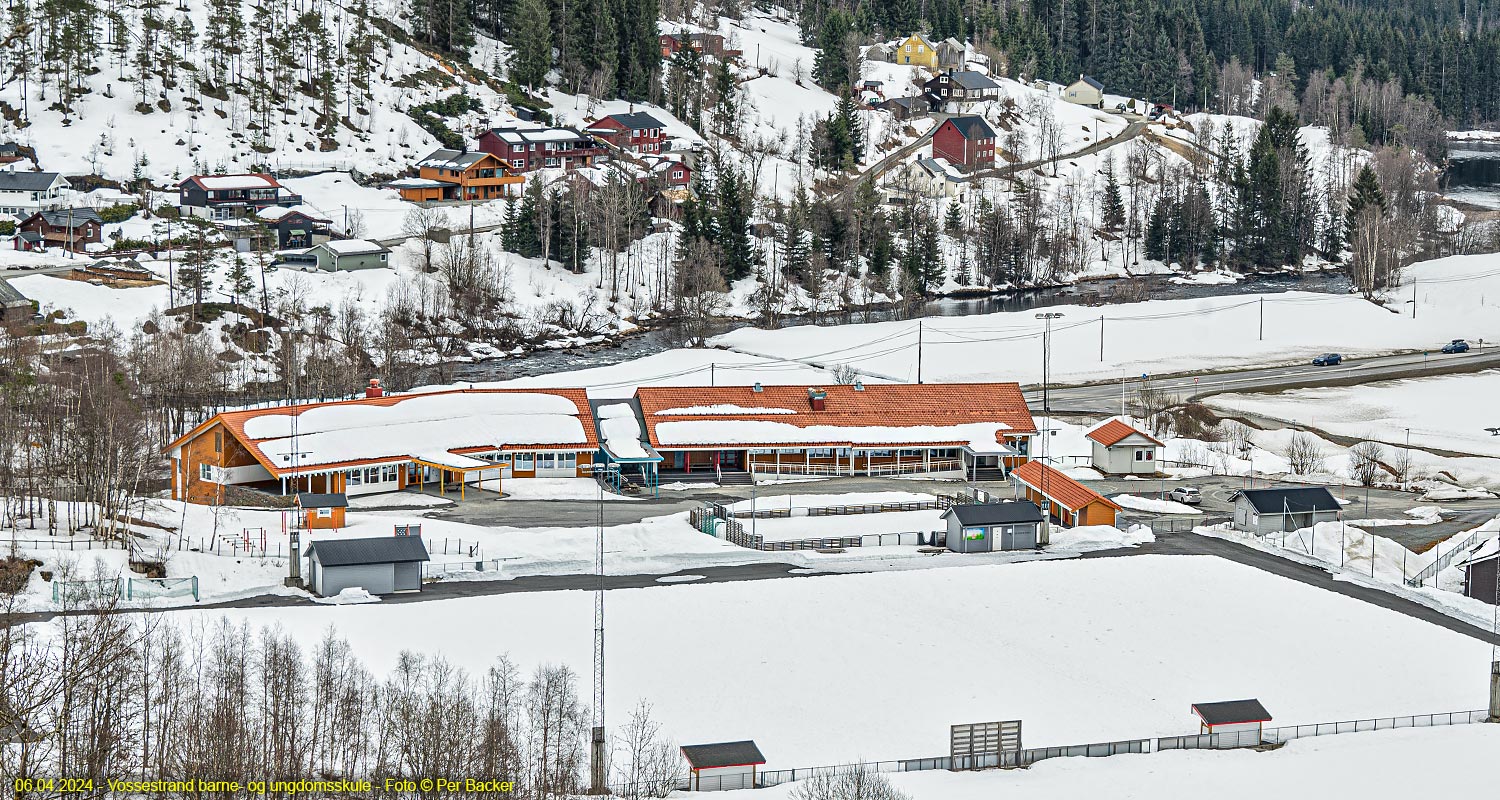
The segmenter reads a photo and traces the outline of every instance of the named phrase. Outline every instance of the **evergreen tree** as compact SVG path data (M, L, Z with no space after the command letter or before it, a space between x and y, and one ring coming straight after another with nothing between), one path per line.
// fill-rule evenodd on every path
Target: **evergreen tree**
M1102 201L1102 222L1103 230L1112 233L1117 233L1124 228L1126 220L1126 212L1120 188L1112 169L1107 176L1104 194Z
M818 39L819 51L815 59L814 76L817 83L825 89L836 94L848 93L851 68L849 40L852 34L852 17L843 9L833 9L823 20Z
M545 0L517 0L516 13L512 26L512 51L509 67L509 76L512 82L522 86L534 88L541 86L552 65L552 28L551 16Z
M732 281L748 276L758 261L749 234L749 227L753 199L744 177L738 169L723 159L714 162L716 212L714 218L716 244L722 254L722 268L725 280Z

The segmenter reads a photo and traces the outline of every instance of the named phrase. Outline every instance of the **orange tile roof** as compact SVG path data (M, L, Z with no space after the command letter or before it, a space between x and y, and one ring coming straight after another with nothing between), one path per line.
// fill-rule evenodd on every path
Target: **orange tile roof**
M1117 419L1113 419L1108 422L1088 432L1086 437L1099 443L1109 448L1132 435L1138 435L1160 446L1164 444L1151 436Z
M1077 511L1093 503L1102 503L1117 510L1121 509L1120 505L1092 490L1061 472L1038 461L1028 461L1010 472L1013 479L1041 493L1045 477L1046 490L1043 494L1070 511Z
M972 384L871 384L858 391L852 385L795 386L764 386L760 392L748 386L698 387L639 387L636 392L652 446L661 447L655 431L657 423L690 420L752 420L776 422L797 426L897 427L940 426L990 422L1004 423L1010 429L996 434L999 441L1005 434L1031 434L1037 430L1018 383L976 383ZM732 404L747 409L769 409L765 414L752 412L704 415L661 415L666 409ZM826 393L823 411L812 410L807 389L818 388ZM891 444L905 447L965 445L967 440L922 443L904 442ZM744 448L745 443L703 443L694 446ZM847 446L847 442L797 443L801 446Z
M519 393L548 394L565 398L573 402L578 410L577 416L583 428L585 441L581 447L519 442L505 444L507 448L553 450L598 449L598 439L586 391L580 388L495 388L491 389L461 389L442 392L389 394L376 398L358 398L345 400L287 405L220 413L184 434L165 448L169 451L197 437L219 423L244 446L251 455L274 476L344 468L387 462L396 458L405 458L407 454L392 454L386 457L361 459L305 466L302 470L280 470L263 456L257 444L268 439L255 439L245 433L246 422L257 417L271 415L299 414L317 408L354 405L387 407L415 398L454 394ZM450 451L459 454L487 451L494 448L486 446L454 448Z

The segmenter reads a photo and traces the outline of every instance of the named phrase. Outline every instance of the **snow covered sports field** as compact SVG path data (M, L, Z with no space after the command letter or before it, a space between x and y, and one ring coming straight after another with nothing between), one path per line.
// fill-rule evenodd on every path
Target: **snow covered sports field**
M1282 724L1478 708L1484 705L1489 647L1481 642L1384 610L1221 560L1202 557L1139 556L615 591L607 597L609 714L618 720L643 696L651 701L668 734L683 743L755 738L773 768L943 754L952 722L1022 718L1027 745L1039 746L1194 732L1191 702L1258 696ZM475 673L506 652L526 671L545 663L562 663L587 676L593 647L590 592L516 594L396 605L172 612L169 618L185 624L219 618L283 627L303 641L315 641L331 624L378 675L392 667L402 647L440 654Z

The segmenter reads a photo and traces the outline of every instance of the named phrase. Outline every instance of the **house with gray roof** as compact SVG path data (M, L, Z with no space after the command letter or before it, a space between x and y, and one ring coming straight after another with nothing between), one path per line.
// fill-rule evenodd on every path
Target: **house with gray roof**
M72 186L60 173L7 169L0 171L0 213L22 220L38 211L53 209L63 205L65 191Z
M324 241L300 252L283 254L282 262L290 266L304 270L341 271L381 268L390 266L390 250L376 242L358 239Z
M87 245L102 242L103 219L91 208L70 208L38 211L25 218L18 227L21 232L37 234L42 246L55 246L74 251L82 249Z
M1102 108L1104 103L1104 87L1099 81L1087 75L1080 74L1079 79L1066 87L1063 93L1063 98L1069 102L1095 108Z
M1342 515L1342 506L1327 488L1322 486L1301 486L1241 490L1234 495L1235 507L1233 525L1235 529L1265 535L1308 528L1318 523L1337 521Z
M664 123L649 113L633 111L608 115L590 124L587 132L621 149L640 154L661 153L666 136Z
M323 539L312 542L302 555L309 560L306 573L313 592L321 596L334 596L346 589L361 588L374 595L421 590L422 562L430 560L421 536L399 536L344 539Z
M0 279L0 323L7 324L25 322L33 312L33 303L11 284L7 281Z
M974 103L999 99L1000 85L984 73L968 70L949 70L926 82L923 88L933 108L938 108L950 103L962 106Z

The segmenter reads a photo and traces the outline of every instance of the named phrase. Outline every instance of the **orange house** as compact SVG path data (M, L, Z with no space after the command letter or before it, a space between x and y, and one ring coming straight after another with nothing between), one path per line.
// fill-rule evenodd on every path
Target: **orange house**
M419 202L488 200L511 195L511 186L524 183L524 177L512 173L510 167L499 157L487 152L446 149L439 149L416 163L417 175L392 181L388 186L397 189L405 201Z
M339 529L345 526L345 512L348 505L346 495L339 493L316 494L303 492L297 494L295 501L297 506L302 512L302 527L306 529Z
M1121 506L1055 469L1037 461L1029 461L1010 472L1015 485L1024 495L1054 516L1065 526L1113 525Z

